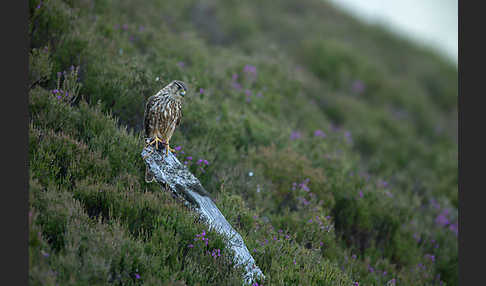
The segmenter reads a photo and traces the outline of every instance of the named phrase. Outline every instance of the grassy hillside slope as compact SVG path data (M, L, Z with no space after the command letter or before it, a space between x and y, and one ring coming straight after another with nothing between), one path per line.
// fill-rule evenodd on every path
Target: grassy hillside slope
M209 231L159 186L144 182L142 122L145 100L173 79L184 80L191 89L183 108L184 117L171 142L179 150L177 155L216 199L218 207L243 238L267 279L258 285L436 285L457 285L457 199L457 69L435 54L396 37L377 27L364 25L321 0L238 1L82 0L30 0L29 33L30 43L29 66L29 177L29 280L34 285L241 285L241 270L231 266L231 253L224 248L223 238Z

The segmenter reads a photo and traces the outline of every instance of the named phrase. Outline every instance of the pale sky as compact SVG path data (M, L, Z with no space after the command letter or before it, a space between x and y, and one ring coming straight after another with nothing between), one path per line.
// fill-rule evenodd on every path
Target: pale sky
M392 30L408 37L423 45L431 46L439 52L457 64L458 54L458 0L349 0L327 0L357 16L357 17L370 22L383 24Z

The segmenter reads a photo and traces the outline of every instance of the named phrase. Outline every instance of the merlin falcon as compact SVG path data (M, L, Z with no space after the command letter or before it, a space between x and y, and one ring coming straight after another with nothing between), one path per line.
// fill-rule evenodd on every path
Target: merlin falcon
M145 109L144 120L144 127L147 146L155 144L155 149L159 149L159 144L165 146L166 154L167 156L169 151L174 151L169 145L170 140L176 128L180 123L182 115L182 105L183 99L187 92L187 87L183 81L174 80L154 95L148 98ZM151 182L156 181L153 174L146 166L145 178L146 182Z

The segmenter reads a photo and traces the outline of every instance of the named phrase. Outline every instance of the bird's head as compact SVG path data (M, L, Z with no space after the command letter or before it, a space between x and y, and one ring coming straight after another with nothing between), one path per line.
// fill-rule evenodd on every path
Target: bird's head
M186 96L188 91L187 88L186 84L183 82L178 80L174 80L169 84L171 92L171 95L175 98L180 100Z

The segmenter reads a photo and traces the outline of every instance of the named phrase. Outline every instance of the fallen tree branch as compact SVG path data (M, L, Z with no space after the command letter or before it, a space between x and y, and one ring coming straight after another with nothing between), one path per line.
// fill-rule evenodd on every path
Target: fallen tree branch
M227 247L234 251L234 260L235 266L242 265L245 269L244 281L249 284L255 282L257 278L264 279L263 273L255 263L254 259L249 252L241 236L228 222L214 203L207 192L200 183L198 179L170 152L167 156L156 151L154 147L149 146L144 148L141 154L154 176L157 182L163 184L178 198L187 206L198 214L200 219L204 222L213 230L227 238Z

